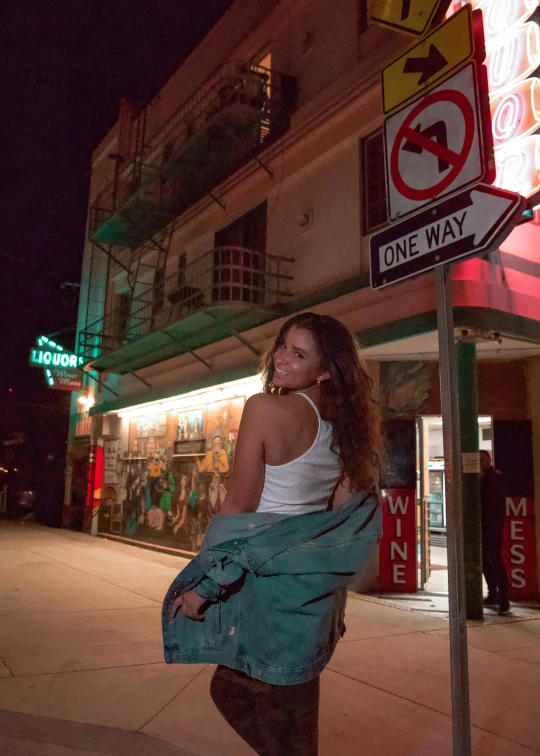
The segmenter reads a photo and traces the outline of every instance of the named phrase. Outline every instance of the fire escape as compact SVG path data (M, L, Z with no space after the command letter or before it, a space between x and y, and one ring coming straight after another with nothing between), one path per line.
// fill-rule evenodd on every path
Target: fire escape
M249 249L236 244L211 250L167 278L164 274L174 221L199 200L208 195L223 207L216 187L253 159L269 172L259 154L290 127L290 117L296 101L296 80L270 69L237 62L226 64L208 84L187 100L151 141L146 143L146 109L132 115L127 128L129 147L110 157L115 161L114 179L90 206L89 236L97 256L108 259L107 281L124 269L129 289L114 306L107 307L107 292L91 295L93 284L90 280L87 324L80 334L79 353L91 368L122 374L186 351L196 355L196 349L232 333L241 339L241 331L277 316L280 306L291 296L288 286L292 260L267 255L265 249ZM90 297L104 304L99 317Z

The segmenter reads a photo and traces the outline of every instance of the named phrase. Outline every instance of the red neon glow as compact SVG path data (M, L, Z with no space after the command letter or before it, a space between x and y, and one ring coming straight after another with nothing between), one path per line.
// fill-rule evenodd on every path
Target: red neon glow
M491 101L492 128L495 148L499 147L511 140L526 136L535 132L540 126L540 79L532 78L519 82Z
M498 36L496 40L486 46L489 87L492 95L508 88L517 82L525 79L540 66L540 29L536 23L528 22L505 34Z
M497 150L495 156L497 175L494 185L508 190L517 192L526 197L540 191L540 136L536 135L512 141Z
M486 39L503 34L515 26L524 23L534 12L539 4L539 0L485 0L474 7L480 7L483 13L484 23L484 31Z

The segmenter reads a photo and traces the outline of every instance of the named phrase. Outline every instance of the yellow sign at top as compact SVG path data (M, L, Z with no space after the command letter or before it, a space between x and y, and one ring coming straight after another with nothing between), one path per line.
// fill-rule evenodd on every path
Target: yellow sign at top
M472 7L467 4L429 35L390 64L382 71L382 96L384 113L389 113L401 107L434 85L465 66L475 55Z
M443 18L452 0L374 0L368 15L373 22L393 28L397 30L416 35L423 35L433 23L440 22Z

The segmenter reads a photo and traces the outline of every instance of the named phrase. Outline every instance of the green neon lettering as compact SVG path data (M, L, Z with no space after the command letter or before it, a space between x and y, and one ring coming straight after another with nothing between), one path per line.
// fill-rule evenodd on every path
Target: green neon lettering
M65 354L61 354L60 357L60 364L64 367L68 367L70 363L70 360L69 355Z
M50 352L44 352L43 355L43 360L42 358L43 363L48 365L51 364L52 360L52 353Z
M70 355L69 358L69 366L72 367L77 367L77 357L74 355Z

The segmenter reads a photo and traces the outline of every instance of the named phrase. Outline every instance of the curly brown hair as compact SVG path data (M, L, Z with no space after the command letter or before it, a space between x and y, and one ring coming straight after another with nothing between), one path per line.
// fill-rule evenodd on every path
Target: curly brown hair
M308 331L314 339L324 369L331 377L321 383L321 414L333 427L332 449L339 453L341 466L340 483L347 478L351 491L369 491L376 487L375 477L377 473L381 443L381 436L378 406L372 395L374 384L367 372L356 339L342 322L330 316L307 312L291 317L281 328L274 342L260 361L263 381L263 392L276 393L273 385L274 365L274 355L277 347L283 343L290 328L294 326Z

